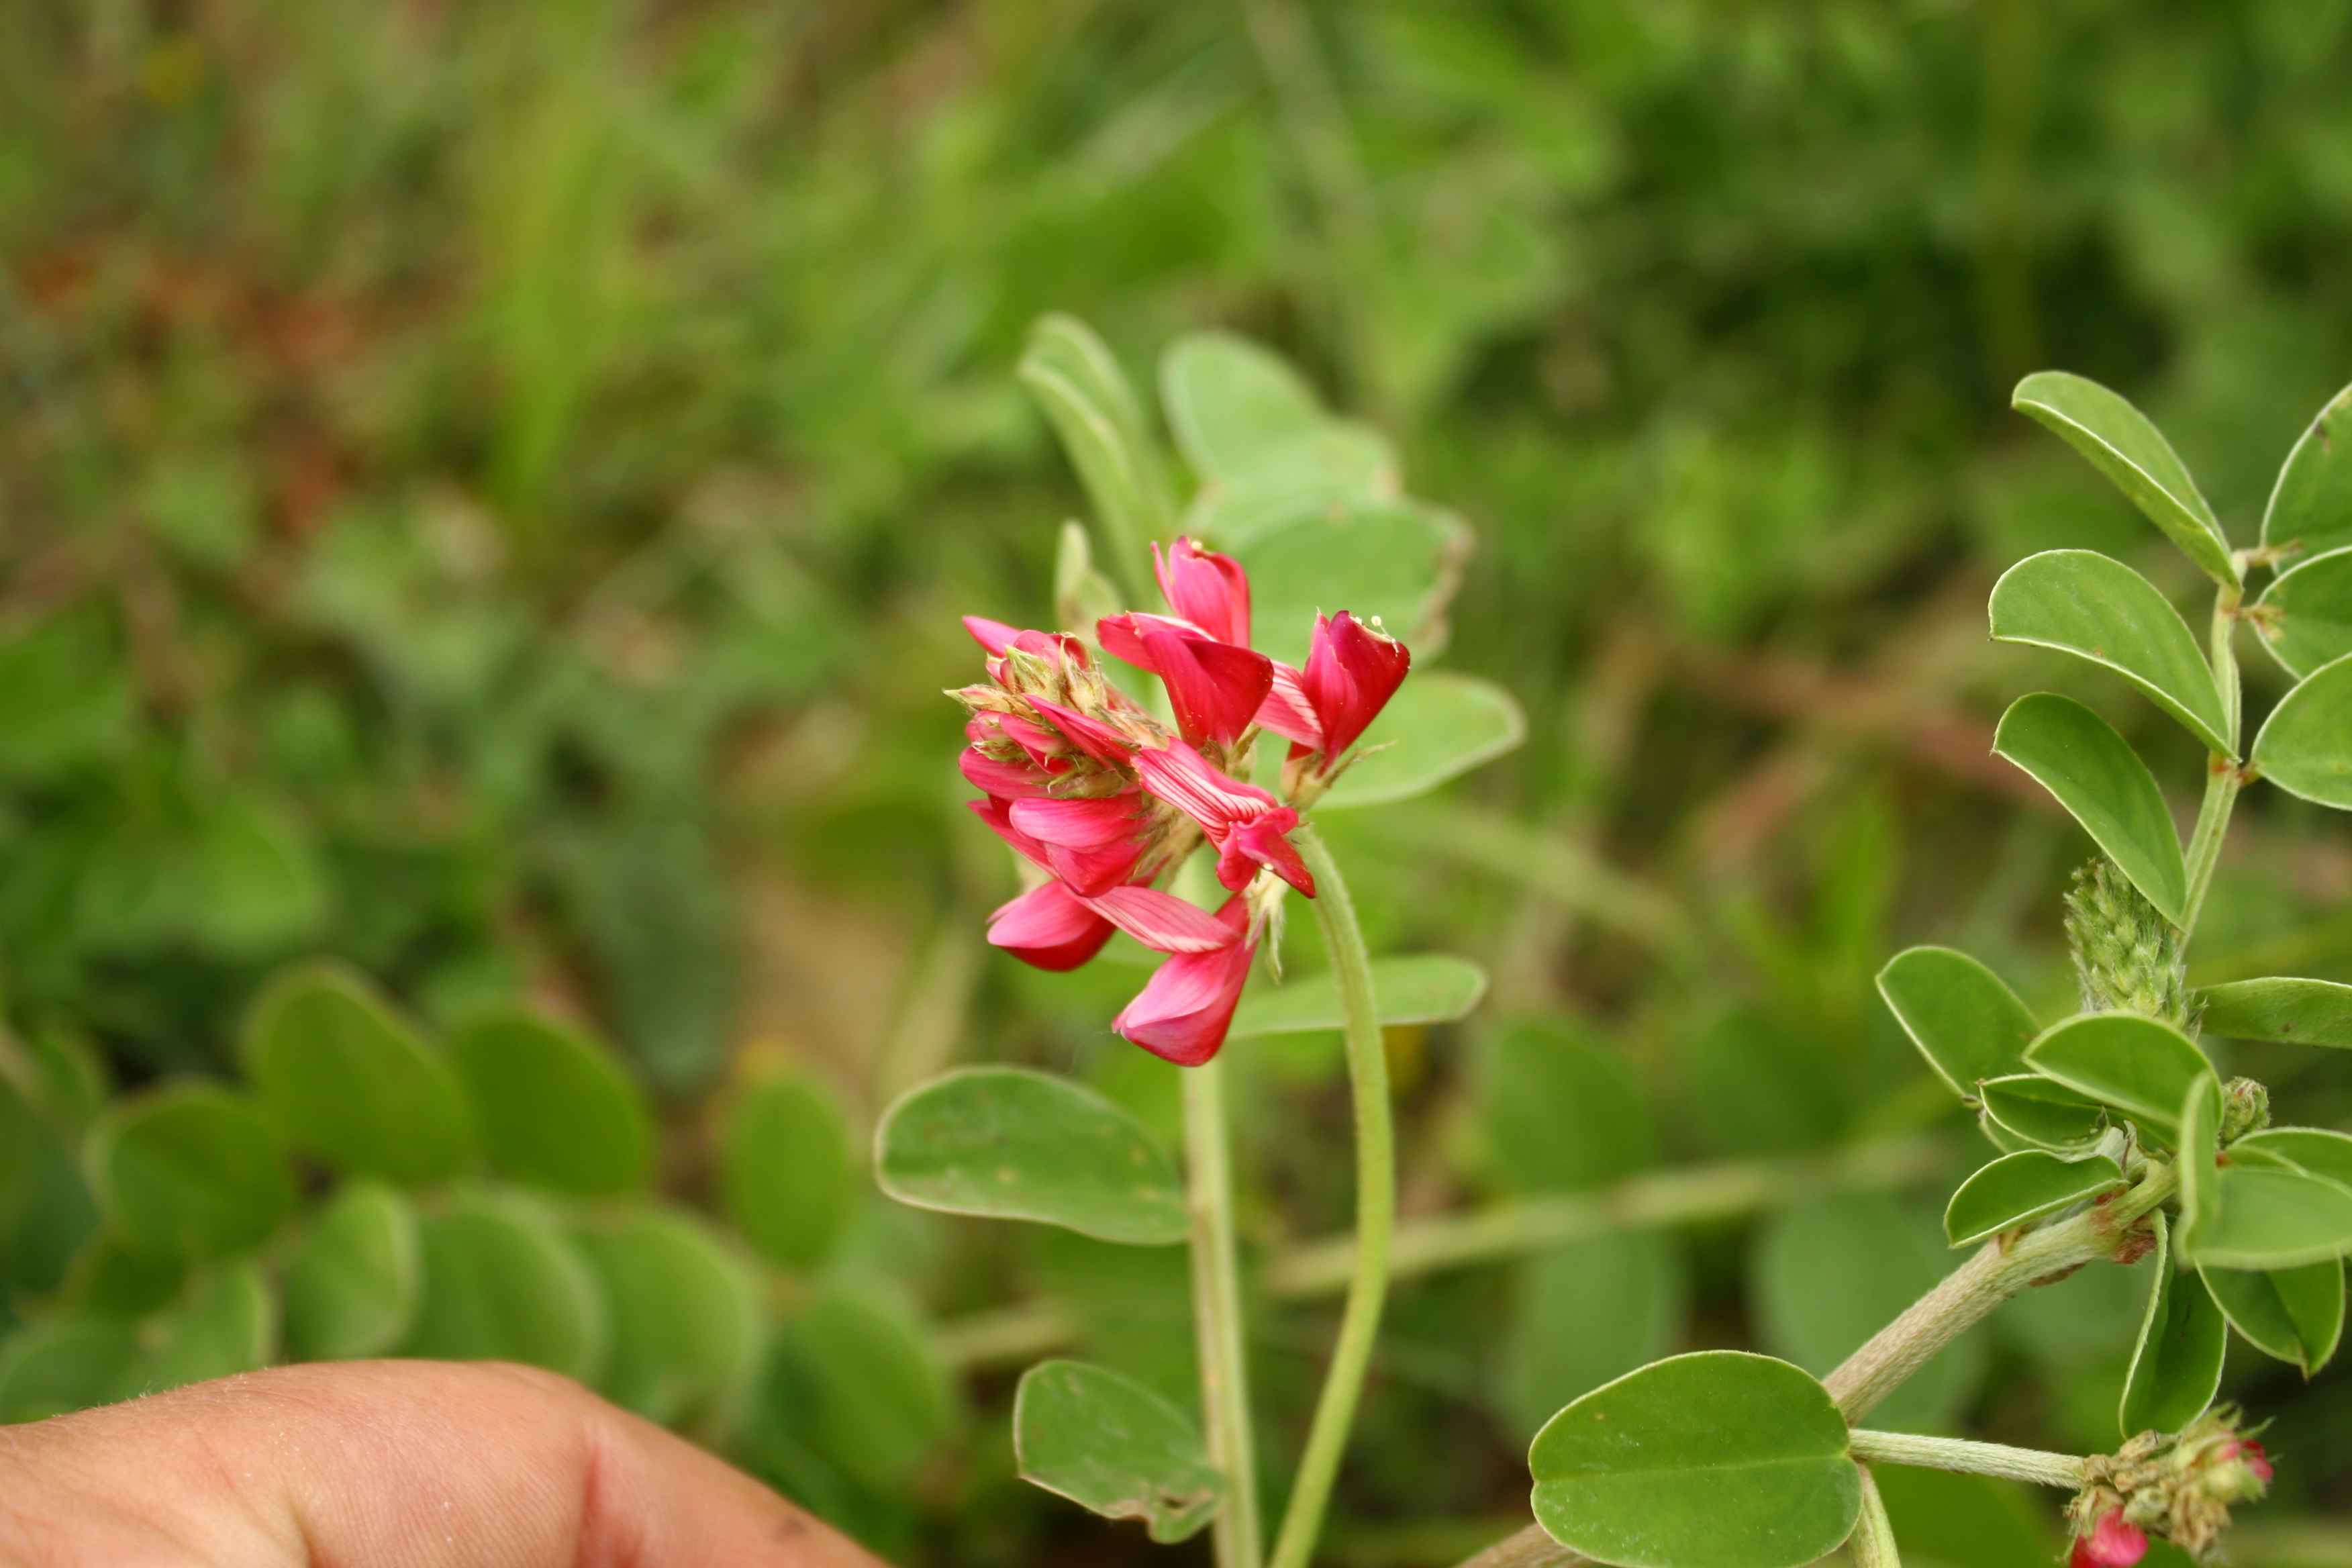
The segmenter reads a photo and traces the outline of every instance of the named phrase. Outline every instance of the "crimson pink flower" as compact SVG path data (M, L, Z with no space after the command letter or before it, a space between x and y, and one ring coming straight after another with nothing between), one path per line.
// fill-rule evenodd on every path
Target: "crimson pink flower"
M1194 747L1174 741L1168 747L1139 750L1133 763L1145 789L1191 816L1219 854L1217 878L1229 891L1244 889L1260 866L1266 867L1307 897L1315 897L1314 879L1298 851L1285 836L1298 825L1297 813L1265 791L1220 773Z
M2235 1460L2242 1464L2259 1484L2266 1488L2273 1479L2273 1468L2268 1459L2263 1444L2258 1440L2249 1438L2236 1440L2223 1445L2219 1453L2220 1459L2224 1462Z
M1246 574L1237 562L1223 554L1202 550L1191 538L1180 536L1163 555L1156 541L1151 547L1156 576L1165 599L1174 613L1220 642L1246 647L1251 640L1251 594Z
M1081 966L1098 952L1114 930L1123 930L1148 947L1165 954L1199 953L1228 946L1235 939L1216 917L1171 894L1139 885L1118 886L1097 897L1081 896L1066 880L1053 879L999 907L990 917L988 942L1044 970L1065 971Z
M2135 1568L2147 1551L2148 1539L2143 1529L2127 1521L2120 1510L2110 1510L2099 1519L2090 1534L2076 1539L2070 1558L2070 1568Z
M1246 647L1223 641L1187 621L1139 612L1102 618L1097 624L1097 635L1106 652L1162 679L1181 735L1195 744L1230 745L1248 728L1267 699L1274 678L1273 661Z
M1231 935L1226 945L1208 952L1175 954L1163 961L1141 991L1114 1019L1113 1028L1126 1039L1179 1066L1199 1066L1213 1058L1223 1044L1255 958L1255 943L1248 938L1249 921L1246 899L1238 894L1229 899L1214 918Z
M1346 752L1384 708L1410 670L1410 649L1346 611L1334 615L1318 615L1307 660L1303 671L1276 664L1271 693L1255 718L1264 728L1295 742L1294 754L1318 751L1334 761Z

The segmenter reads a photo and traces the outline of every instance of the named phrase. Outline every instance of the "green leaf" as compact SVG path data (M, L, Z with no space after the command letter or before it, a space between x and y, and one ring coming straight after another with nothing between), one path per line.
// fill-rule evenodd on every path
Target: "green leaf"
M2108 1012L2075 1016L2050 1027L2027 1049L2026 1063L2037 1073L2131 1117L2170 1140L2178 1135L2180 1110L2195 1079L2214 1074L2210 1064L2198 1047L2178 1029L2155 1018L2128 1013Z
M2124 1175L2115 1162L2101 1155L2072 1162L2038 1149L2006 1155L1979 1169L1954 1194L1944 1215L1948 1240L1955 1247L1971 1244L2072 1205L2122 1184Z
M2253 742L2251 756L2263 776L2293 795L2337 809L2352 810L2352 654L2320 668L2288 692L2269 715Z
M2352 1254L2352 1189L2304 1171L2234 1162L2216 1171L2191 1248L2185 1247L2198 1265L2236 1268L2279 1269L2311 1264Z
M258 1369L272 1363L277 1338L278 1310L257 1266L248 1261L226 1265L196 1277L183 1300L141 1326L142 1353L125 1371L117 1397L131 1397Z
M764 1394L771 1407L812 1447L858 1483L887 1494L903 1494L921 1468L953 1432L960 1419L954 1387L924 1325L889 1297L835 1284L822 1288L782 1324Z
M1975 1101L1981 1080L2021 1074L2023 1051L2040 1027L2015 993L1986 966L1966 953L1944 946L1919 946L1896 954L1877 975L1880 994L1933 1070L1965 1100Z
M1380 1021L1387 1026L1448 1022L1464 1017L1478 1005L1487 988L1485 971L1467 960L1443 954L1380 957L1372 963L1373 993ZM1336 980L1328 971L1288 980L1278 986L1261 984L1246 992L1228 1031L1228 1039L1339 1029L1343 1023Z
M2087 1152L2104 1133L2108 1121L2099 1102L2033 1073L1984 1081L1979 1088L1984 1118L1989 1126L2025 1143L2064 1153Z
M1368 501L1305 516L1263 530L1234 552L1250 575L1253 595L1253 643L1259 650L1287 665L1305 665L1317 612L1349 611L1364 620L1380 619L1389 634L1406 641L1423 663L1435 652L1444 608L1452 596L1468 544L1467 529L1454 516L1411 501ZM1409 677L1398 698L1426 678ZM1378 740L1378 725L1367 740Z
M604 1363L610 1331L593 1276L555 1220L534 1200L521 1193L473 1190L454 1194L441 1212L424 1215L420 1228L425 1286L415 1326L400 1353L434 1359L519 1361L592 1382Z
M1505 689L1477 678L1442 670L1410 675L1360 742L1355 758L1319 804L1325 809L1390 804L1419 796L1519 746L1526 738L1526 718L1516 700Z
M2179 1182L2177 1234L2185 1250L2189 1250L2209 1202L2219 1151L2219 1125L2221 1091L2218 1079L2210 1075L2199 1075L2191 1079L2179 1114L2176 1167Z
M2352 405L2352 386L2328 400L2297 440L2280 472L2265 510L2261 537L2266 546L2299 545L2309 553L2352 544L2352 447L2343 416Z
M350 1184L318 1211L288 1258L283 1277L286 1345L290 1358L304 1361L359 1359L386 1354L412 1331L421 1297L423 1260L418 1217L409 1200L392 1185L362 1181Z
M295 1186L283 1148L268 1119L246 1099L205 1084L162 1089L115 1106L94 1123L85 1143L85 1159L93 1193L110 1229L136 1247L195 1261L223 1257L257 1246L272 1236L295 1206Z
M724 1213L737 1231L771 1260L790 1268L812 1269L829 1255L850 1215L854 1179L847 1121L835 1098L813 1078L793 1074L757 1083L736 1095L726 1111L719 1149L719 1190Z
M2231 1038L2326 1046L2352 1048L2352 985L2315 979L2272 977L2208 986L2196 993L2201 1028L2207 1033Z
M2352 1188L2352 1135L2329 1130L2290 1126L2268 1128L2241 1138L2230 1146L2232 1161L2294 1170Z
M2118 1411L2122 1435L2127 1438L2145 1431L2178 1432L2210 1405L2220 1384L2226 1348L2226 1324L2219 1310L2197 1276L2176 1268L2164 1217L2160 1212L2148 1216L2157 1235L2154 1275L2147 1309Z
M885 1194L919 1208L1057 1225L1105 1241L1164 1246L1184 1240L1190 1231L1187 1206L1175 1166L1133 1116L1089 1089L1048 1074L1012 1068L971 1068L951 1072L906 1093L887 1110L877 1131L877 1180Z
M1199 1429L1183 1413L1145 1386L1108 1369L1071 1360L1053 1360L1032 1367L1019 1381L1013 1415L1014 1448L1022 1479L1108 1519L1142 1519L1153 1542L1170 1544L1190 1539L1211 1521L1224 1494L1224 1479L1209 1462Z
M1528 1259L1511 1271L1509 1319L1495 1357L1491 1401L1515 1431L1532 1433L1564 1402L1668 1352L1685 1342L1691 1314L1692 1283L1681 1240L1671 1232L1630 1230L1594 1235Z
M2345 1266L2330 1259L2278 1270L2242 1270L2207 1266L2200 1267L2206 1287L2231 1326L2250 1343L2267 1355L2297 1366L2308 1379L2330 1361L2341 1340L2346 1312Z
M1183 517L1182 531L1210 541L1228 552L1241 552L1266 532L1310 517L1329 515L1361 503L1396 500L1401 489L1397 459L1390 444L1377 430L1352 421L1328 419L1315 426L1291 434L1256 451L1244 468L1212 477L1200 489Z
M72 1260L58 1296L61 1304L81 1312L138 1318L159 1309L177 1295L186 1281L188 1268L184 1259L167 1255L142 1252L128 1246L119 1237L101 1231L92 1236Z
M1538 1432L1529 1454L1534 1516L1553 1541L1601 1562L1635 1568L1797 1568L1835 1549L1854 1528L1861 1506L1859 1468L1849 1456L1846 1424L1824 1387L1799 1368L1771 1358L1732 1351L1708 1351L1662 1360L1595 1390L1562 1409Z
M1786 1208L1765 1220L1751 1243L1748 1292L1759 1347L1790 1360L1816 1375L1825 1375L1944 1277L1950 1261L1916 1214L1885 1195L1830 1193ZM1907 1431L1935 1429L1956 1415L1983 1380L1986 1346L1980 1338L1964 1338L1940 1351L1874 1410L1873 1425Z
M399 1017L360 977L338 966L310 965L287 973L267 987L247 1024L240 1052L244 1070L290 1145L347 1173L378 1175L406 1186L445 1181L459 1173L470 1160L470 1121L462 1088L448 1063Z
M2248 613L2263 642L2281 666L2298 678L2306 677L2322 666L2352 653L2352 547L2346 546L2297 563L2271 582Z
M2100 716L2068 698L2044 693L2021 698L2006 711L1997 729L1993 750L2042 784L2151 903L2177 925L2181 920L2187 899L2187 873L2175 826L2151 773L2128 745Z
M2012 566L1998 582L1990 598L1990 630L1994 638L2068 651L2120 673L2189 729L2209 747L2235 758L2236 751L2221 694L2195 637L2162 593L2130 567L2095 552L2061 549L2032 556Z
M44 1419L115 1400L139 1353L137 1327L126 1319L68 1314L43 1319L0 1337L0 1426Z
M2183 464L2157 428L2127 400L2095 382L2064 372L2043 372L2026 376L2012 393L2012 405L2060 436L2095 466L2203 571L2221 584L2235 586L2239 579L2220 524Z
M1643 1090L1622 1058L1574 1021L1550 1016L1510 1019L1480 1032L1474 1079L1478 1121L1490 1147L1486 1163L1492 1186L1515 1194L1584 1189L1614 1182L1656 1163L1658 1145L1654 1120Z
M613 1402L656 1422L672 1426L729 1418L755 1375L764 1347L766 1315L759 1280L750 1267L695 1216L676 1209L643 1204L577 1227L573 1239L602 1288L612 1337L599 1387Z
M1094 564L1091 541L1085 526L1075 520L1066 520L1059 535L1054 574L1054 601L1057 626L1077 629L1090 643L1098 620L1120 613L1127 602L1123 595Z
M1169 423L1185 459L1203 479L1240 477L1286 443L1315 430L1330 420L1315 391L1279 356L1238 334L1207 331L1180 338L1164 352L1160 366L1161 397Z
M1175 511L1168 479L1139 401L1108 346L1084 323L1065 314L1046 315L1033 327L1017 374L1046 414L1112 538L1140 542L1167 535ZM1122 574L1141 574L1148 564L1140 558L1118 563ZM1139 593L1145 585L1139 579L1129 584Z
M514 1012L483 1016L458 1031L451 1042L451 1055L466 1085L488 1163L501 1175L583 1195L602 1196L641 1191L651 1173L655 1130L642 1093L606 1048L582 1033L528 1014Z

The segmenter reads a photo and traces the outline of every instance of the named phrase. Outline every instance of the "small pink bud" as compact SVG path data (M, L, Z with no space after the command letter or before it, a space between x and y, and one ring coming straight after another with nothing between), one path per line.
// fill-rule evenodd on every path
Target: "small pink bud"
M1139 994L1114 1020L1114 1030L1129 1041L1180 1066L1198 1066L1214 1056L1223 1042L1255 956L1255 943L1245 940L1248 920L1246 900L1239 895L1227 900L1215 918L1234 935L1230 944L1207 952L1176 954L1164 961Z
M1250 587L1244 568L1231 557L1202 550L1189 538L1180 536L1163 555L1156 542L1152 546L1155 572L1164 596L1173 612L1220 642L1247 647L1251 630Z
M2090 1533L2076 1540L2070 1559L2070 1568L2134 1568L2147 1551L2148 1540L2143 1530L2126 1521L2119 1510L2102 1515Z

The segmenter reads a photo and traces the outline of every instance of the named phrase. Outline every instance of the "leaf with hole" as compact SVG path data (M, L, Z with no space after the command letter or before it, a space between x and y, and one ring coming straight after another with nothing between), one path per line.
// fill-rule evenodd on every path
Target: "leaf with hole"
M2244 1140L2232 1147L2233 1163L2218 1170L2210 1186L2192 1247L2183 1248L2200 1266L2263 1269L2287 1268L2341 1258L2352 1252L2352 1189L2302 1170L2252 1163L2235 1157Z
M2273 709L2258 733L2251 752L2252 761L2264 778L2297 797L2338 809L2352 810L2352 653L2319 668L2294 688Z
M1188 1211L1176 1167L1132 1115L1088 1089L1048 1074L1012 1068L971 1068L951 1072L906 1093L887 1110L876 1133L876 1177L884 1193L911 1206L992 1217L1032 1220L1063 1226L1103 1240L1138 1245L1168 1245L1184 1240L1189 1233Z
M608 1048L583 1032L517 1010L485 1015L460 1028L450 1042L451 1054L468 1093L485 1155L493 1171L511 1179L583 1196L608 1196L640 1191L650 1177L654 1145L653 1120L643 1095Z
M2227 1320L2249 1343L2273 1358L2297 1366L2307 1379L2316 1373L2332 1357L2340 1342L2346 1316L2345 1267L2339 1260L2330 1259L2293 1268L2273 1270L2244 1270L2206 1266L2200 1268L2204 1282Z
M2127 1438L2145 1431L2178 1432L2208 1406L2218 1390L2226 1348L2226 1325L2220 1310L2196 1274L2177 1269L2162 1214L2148 1216L2158 1238L2150 1295L2118 1411L2121 1432Z
M1525 714L1509 692L1489 681L1448 670L1412 674L1359 743L1355 758L1319 804L1325 809L1385 805L1414 798L1519 747L1527 733Z
M2058 550L2031 556L2011 567L1997 583L1990 600L1990 630L1994 638L2066 651L2112 669L2133 683L2214 751L2236 756L2222 696L2195 637L2162 593L2133 569L2107 556L2085 550Z
M2075 1205L2122 1184L2123 1173L2115 1162L2101 1155L2072 1162L2039 1149L2009 1154L1979 1169L1952 1194L1944 1217L1948 1240L1955 1247L1971 1244Z
M719 1189L722 1210L737 1231L771 1260L790 1268L811 1269L828 1257L851 1213L855 1179L846 1115L825 1086L806 1076L787 1075L754 1084L736 1094L726 1110L719 1147Z
M1152 1541L1169 1544L1187 1540L1210 1523L1224 1494L1224 1478L1209 1463L1201 1432L1190 1418L1155 1393L1117 1372L1073 1360L1054 1360L1032 1367L1019 1381L1013 1415L1014 1449L1022 1479L1107 1518L1142 1520Z
M2352 547L2345 547L2300 562L2273 580L2247 614L2266 648L2289 673L2300 679L2352 652Z
M420 1226L424 1286L415 1321L399 1353L429 1359L519 1361L592 1383L604 1362L609 1331L603 1298L584 1261L555 1219L533 1196L517 1192L470 1190L453 1194L443 1209L424 1215Z
M2105 1133L2108 1117L2098 1101L2034 1073L1985 1080L1979 1087L1982 1115L1990 1129L1996 1129L2027 1144L2063 1153L2086 1153Z
M1944 946L1919 946L1896 954L1879 973L1876 984L1883 998L1937 1075L1966 1100L1975 1101L1979 1081L2021 1073L2023 1051L2039 1031L2039 1026L2013 991L1986 966L1966 953Z
M2352 544L2352 424L2347 424L2347 411L2352 411L2352 386L2332 396L2300 436L2281 469L2265 510L2261 537L2263 544L2274 547L2299 546L2307 555Z
M2352 1048L2352 984L2313 979L2273 976L2204 987L2197 993L2200 1026L2207 1033L2231 1038Z
M462 1086L447 1060L415 1032L362 978L338 966L319 964L297 969L278 978L265 990L248 1019L239 1048L244 1071L289 1143L339 1171L413 1185L446 1180L458 1173L471 1159L470 1118Z
M1487 985L1484 971L1467 960L1441 953L1381 957L1371 965L1375 1009L1381 1025L1395 1026L1451 1022L1465 1016L1479 1005ZM1259 984L1245 994L1228 1031L1229 1039L1342 1028L1343 1019L1336 979L1328 971L1289 979L1278 986Z
M365 1181L350 1184L317 1211L289 1255L283 1275L285 1336L289 1356L304 1361L359 1359L386 1354L411 1331L421 1298L423 1262L417 1215L410 1201L391 1185Z
M196 1262L220 1258L254 1247L273 1235L295 1205L295 1185L281 1142L268 1120L247 1099L210 1085L168 1087L117 1105L93 1123L84 1149L90 1186L110 1228L134 1247Z
M2045 692L2021 698L2008 709L1997 728L1993 750L2036 779L2069 811L2112 861L2168 920L2179 924L2187 900L2187 870L2174 822L2150 772L2118 733L2095 712L2070 699Z
M1859 1469L1849 1455L1846 1422L1818 1381L1789 1363L1739 1352L1709 1350L1660 1361L1592 1391L1562 1409L1537 1435L1529 1452L1535 1519L1556 1542L1603 1563L1635 1568L1797 1568L1834 1550L1853 1530L1861 1507Z
M575 1226L572 1238L600 1285L611 1334L599 1387L614 1403L662 1425L703 1426L730 1420L749 1390L764 1348L766 1311L760 1281L748 1263L698 1218L681 1210L648 1204L635 1204Z
M2239 580L2220 525L2184 465L2155 426L2126 399L2095 382L2065 372L2041 372L2023 378L2012 393L2012 406L2056 433L2102 473L2202 570L2220 583L2234 586Z
M2050 1027L2027 1049L2026 1063L2034 1072L2128 1116L2171 1142L2178 1135L2181 1108L2196 1079L2213 1077L2213 1068L2198 1047L2178 1029L2158 1019L2129 1013L2109 1012L2079 1015Z

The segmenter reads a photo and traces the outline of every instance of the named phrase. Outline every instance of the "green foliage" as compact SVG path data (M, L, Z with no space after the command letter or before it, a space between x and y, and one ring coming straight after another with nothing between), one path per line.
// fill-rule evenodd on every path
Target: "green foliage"
M1020 1380L1013 1414L1013 1444L1023 1479L1106 1518L1143 1520L1153 1541L1170 1544L1188 1539L1209 1524L1225 1490L1223 1477L1208 1463L1200 1432L1181 1412L1147 1388L1106 1368L1059 1359L1032 1367Z
M450 1057L465 1083L490 1169L513 1179L590 1197L635 1193L649 1180L655 1138L650 1113L637 1088L605 1047L583 1033L534 1016L509 1013L477 1018L450 1039Z
M2123 1173L2114 1161L2098 1155L2070 1162L2041 1150L2024 1150L2000 1158L1978 1170L1954 1194L1944 1215L1947 1237L1954 1247L1972 1244L2073 1205L2123 1184Z
M853 1172L845 1116L831 1094L817 1081L794 1074L755 1083L737 1093L728 1104L719 1145L720 1204L733 1226L772 1262L787 1268L808 1268L821 1264L832 1250L850 1214Z
M1879 991L1930 1067L1963 1100L1975 1100L1980 1081L2018 1074L2025 1048L2040 1032L2040 1026L2007 984L1977 960L1949 948L1918 947L1895 954L1876 977Z
M2199 1047L2179 1030L2158 1019L2137 1014L2109 1013L2081 1015L2050 1027L2029 1048L2025 1060L2036 1073L2132 1118L2168 1143L2179 1137L2181 1107L2195 1079L2212 1077L2211 1066Z
M396 1189L376 1183L354 1182L316 1211L288 1258L283 1278L286 1346L292 1360L364 1359L388 1353L410 1333L422 1294L422 1247L419 1219L411 1203Z
M2103 858L2077 869L2065 898L2064 929L2083 1006L2089 1011L2117 1010L2158 1018L2180 1027L2190 1023L2184 943L2180 930L2116 873L2112 863Z
M2147 1306L2126 1384L2119 1416L2122 1436L2128 1437L2144 1431L2176 1432L2207 1408L2220 1384L2226 1345L2226 1323L2198 1274L2176 1268L2165 1223L2160 1215L2155 1217L2157 1251Z
M1854 1528L1861 1508L1859 1468L1847 1455L1847 1426L1822 1386L1797 1368L1770 1358L1730 1352L1705 1352L1661 1361L1588 1394L1561 1410L1538 1435L1529 1453L1537 1519L1556 1542L1601 1561L1641 1568L1797 1568L1835 1549Z
M110 1227L134 1247L197 1262L244 1251L269 1237L292 1210L296 1200L294 1179L278 1136L258 1110L243 1098L210 1086L184 1085L123 1102L103 1116L88 1134L86 1157L92 1191Z
M2265 547L2298 551L2307 559L2352 542L2352 444L2345 440L2343 421L2347 406L2352 406L2352 388L2346 388L2323 405L2298 437L2281 468L2264 512L2261 537Z
M2352 547L2344 547L2297 561L2271 582L2248 612L2263 645L2288 672L2298 679L2308 678L2322 666L2352 654Z
M2352 654L2346 654L2315 670L2281 700L2257 734L2251 752L2252 763L2268 781L2297 797L2338 809L2352 810Z
M2011 398L2014 407L2057 433L2105 475L2199 567L2224 585L2235 586L2239 578L2228 545L2211 509L2168 441L2146 417L2126 399L2095 383L2065 372L2042 372L2025 377Z
M2159 911L2178 924L2186 906L2187 875L2179 841L2153 775L2117 732L2095 712L2070 699L2047 693L2021 698L2004 713L1994 740L1994 751L2039 781L2074 816L2106 856Z
M1421 672L1407 681L1364 737L1356 761L1348 767L1323 803L1325 809L1384 805L1412 799L1517 748L1525 739L1528 724L1516 700L1494 683L1446 670Z
M1999 580L1990 600L1990 625L1995 638L2069 651L2121 674L2216 751L2234 758L2236 752L2220 690L2192 633L2159 591L2128 566L2092 551L2051 551L2021 561Z
M1391 1026L1455 1022L1474 1010L1485 994L1487 982L1484 972L1470 962L1441 953L1375 959L1372 965L1374 996L1381 1023ZM1280 987L1265 986L1246 993L1228 1031L1228 1039L1337 1029L1344 1023L1336 980L1328 971L1315 975L1287 977Z

